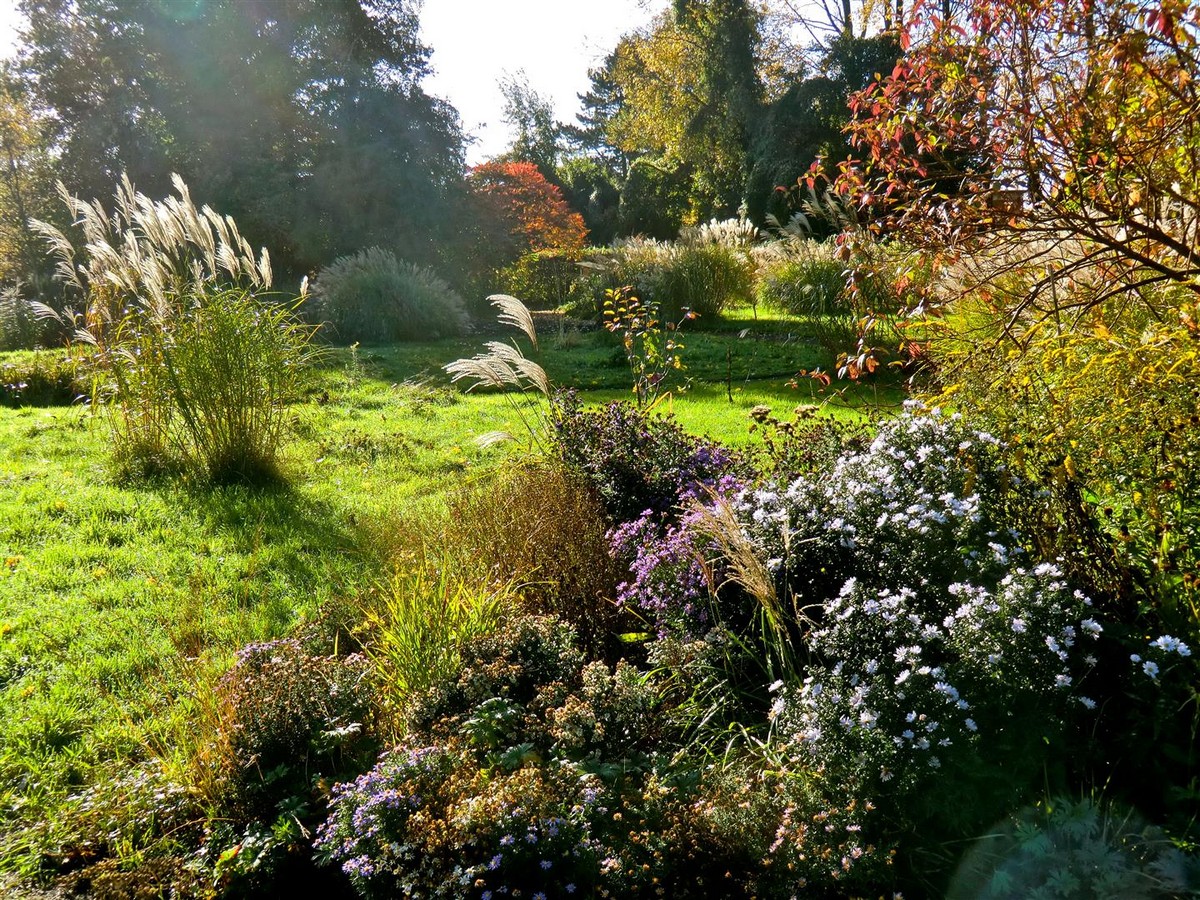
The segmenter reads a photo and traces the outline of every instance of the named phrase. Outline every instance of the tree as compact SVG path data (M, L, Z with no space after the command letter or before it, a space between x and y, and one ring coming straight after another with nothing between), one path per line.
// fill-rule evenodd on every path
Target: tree
M566 203L559 188L548 181L531 162L489 162L471 169L469 180L479 211L476 218L492 228L483 237L491 252L495 269L507 264L524 254L541 250L561 250L577 252L583 249L587 233L582 217Z
M80 196L108 196L120 171L153 195L166 192L171 172L182 174L199 198L234 215L254 241L270 244L284 271L303 272L336 254L391 232L410 244L396 249L419 258L434 252L435 236L453 231L444 221L463 171L462 145L456 113L420 90L430 52L417 40L418 19L410 0L216 0L203 4L149 4L134 0L22 0L28 23L18 67L40 112L46 116L64 181Z
M627 35L617 46L609 73L620 105L604 118L607 140L630 158L649 157L658 168L681 173L689 182L690 209L687 216L692 221L733 214L741 203L746 172L746 153L753 124L761 107L762 87L756 71L757 18L746 0L680 0L648 30Z
M632 158L613 139L612 122L625 105L624 91L616 73L621 42L617 49L609 53L600 66L589 69L590 89L583 94L577 95L581 105L581 112L576 116L578 124L565 126L563 134L575 150L598 161L610 175L610 180L615 184L622 182L627 175Z
M7 71L0 74L0 284L19 282L42 282L48 273L47 257L40 238L29 225L32 218L59 218L49 213L54 208L51 163L41 125L33 116L18 84L14 83Z
M513 143L500 159L504 161L533 163L547 180L555 181L563 134L563 126L555 119L553 105L549 99L537 93L530 85L525 74L522 70L515 75L503 78L500 83L500 89L505 101L503 119L515 132Z
M761 224L767 212L784 222L797 205L797 192L791 189L820 160L842 161L851 155L852 147L845 131L851 117L849 99L851 95L865 88L878 74L892 71L900 51L894 34L884 33L873 37L840 36L830 42L813 75L797 80L768 107L750 150L750 171L746 191L747 211L751 220Z
M1148 287L1167 283L1200 294L1200 116L1200 6L1185 0L1097 0L1083 5L1061 0L987 0L953 23L939 18L937 8L913 18L930 24L904 32L908 52L890 75L854 97L852 135L865 152L861 162L844 167L837 189L864 209L884 210L874 226L937 248L967 245L1037 275L1007 310L1011 324L1028 311L1044 317L1097 306L1120 295L1137 304L1152 302Z

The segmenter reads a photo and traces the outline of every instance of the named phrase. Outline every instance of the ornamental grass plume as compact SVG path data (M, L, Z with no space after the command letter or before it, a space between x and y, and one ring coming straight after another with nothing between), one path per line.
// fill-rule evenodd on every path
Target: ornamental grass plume
M136 191L124 175L116 192L114 211L110 216L98 200L89 204L58 189L84 239L79 250L64 233L44 222L34 223L57 257L57 276L83 297L83 312L36 306L41 317L54 319L72 332L73 339L95 346L92 401L112 412L114 447L120 468L135 472L182 471L210 482L251 482L275 480L285 405L296 394L298 373L309 358L312 333L295 315L297 304L265 302L261 293L271 289L272 273L266 249L256 257L232 218L194 205L184 181L172 176L178 196L157 202Z
M469 358L461 358L443 366L454 384L466 380L468 392L484 387L501 390L527 431L533 444L541 446L547 433L546 410L539 399L516 401L510 389L514 387L521 396L532 390L548 401L552 391L552 385L546 372L540 365L527 357L516 345L497 341L485 342L486 351ZM488 297L491 305L499 310L498 319L501 323L518 328L530 341L535 351L538 347L537 333L530 310L519 300L509 295L495 294ZM516 439L508 431L492 431L476 437L481 447Z

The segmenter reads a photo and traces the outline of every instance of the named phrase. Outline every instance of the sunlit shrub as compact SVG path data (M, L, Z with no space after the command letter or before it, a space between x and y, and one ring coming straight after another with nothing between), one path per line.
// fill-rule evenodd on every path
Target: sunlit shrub
M601 662L586 663L573 646L573 634L555 619L516 620L492 636L473 643L464 656L464 670L455 685L431 692L411 719L410 739L383 758L372 772L336 789L330 818L322 830L318 850L341 867L367 896L393 896L399 890L431 896L590 895L629 896L668 885L674 896L706 896L687 889L718 883L717 862L686 849L688 832L670 824L682 818L696 775L678 771L669 756L656 752L679 739L656 680L624 661L612 668Z
M441 721L467 715L485 701L500 698L518 705L531 704L542 685L555 684L567 685L575 682L584 663L574 631L558 618L521 616L506 622L492 633L479 636L462 646L459 675L453 680L432 684L426 694L410 698L406 715L411 728L419 732L430 732Z
M612 604L620 572L607 551L605 513L593 487L579 475L553 461L504 468L493 478L458 491L450 501L450 519L444 540L446 550L472 569L489 572L491 577L513 584L525 610L559 616L576 629L585 648L603 654L620 629L620 611Z
M426 340L463 333L468 321L464 300L432 270L399 260L392 252L378 248L370 248L350 256L341 257L320 271L311 289L312 308L309 314L314 321L327 324L329 337L343 343L381 343L412 340Z
M846 265L834 257L832 246L806 241L790 243L786 252L779 252L766 257L761 265L756 290L758 302L766 307L785 311L795 316L814 317L834 316L847 317L853 314L847 279Z
M682 647L653 657L650 674L623 661L613 668L571 653L569 635L553 620L517 621L473 646L459 683L446 691L431 691L405 742L382 757L372 772L336 789L330 815L317 840L320 855L341 867L364 895L386 897L401 892L426 896L552 896L791 897L801 888L820 892L844 884L869 885L888 860L864 832L874 822L870 806L857 798L824 793L820 782L798 772L779 772L779 760L740 756L723 765L677 750L701 713L687 703L690 689L662 666L700 657Z
M789 482L800 475L815 475L832 467L844 452L862 450L873 438L869 422L856 422L820 415L817 407L803 404L793 408L790 420L780 418L765 404L750 409L750 431L757 439L753 447L757 468L764 478L778 483Z
M351 778L368 768L378 749L375 710L367 661L361 656L325 656L317 646L297 638L247 645L204 702L189 769L194 794L205 802L204 832L193 863L221 892L253 894L306 868L313 832L325 815L329 787L334 781Z
M373 750L373 708L366 660L362 656L338 657L315 655L294 639L245 646L239 653L235 663L218 684L215 694L215 731L211 745L202 747L198 763L203 789L221 807L248 818L273 819L279 812L279 804L292 800L311 801L313 780L359 770L364 756Z
M944 415L907 415L884 427L866 450L844 456L826 476L746 492L735 505L744 532L774 578L781 608L792 621L789 640L800 683L785 684L772 710L779 738L799 757L831 772L850 767L875 796L905 797L905 816L930 813L936 788L973 783L977 804L945 816L941 825L952 830L1017 799L1041 761L1042 737L1058 731L1065 711L1094 709L1095 702L1080 692L1080 680L1096 662L1089 647L1102 630L1085 595L1071 588L1057 566L1028 559L1017 535L998 526L1008 472L995 455L997 439Z
M583 298L590 296L593 310L600 311L606 292L628 287L641 299L659 304L662 317L676 322L687 308L700 316L700 323L719 317L723 310L752 300L754 269L746 250L720 243L690 242L664 242L642 239L618 241L613 247L588 255L591 274L581 279L577 284L578 306L586 305Z
M1152 796L1168 814L1173 830L1191 830L1192 812L1181 800L1200 770L1192 749L1198 712L1195 690L1200 664L1195 656L1175 661L1181 669L1155 683L1141 676L1127 658L1134 653L1146 659L1146 636L1174 635L1195 649L1200 644L1200 460L1194 436L1200 421L1200 308L1182 289L1146 287L1137 295L1125 293L1069 317L1005 314L1012 297L1023 296L1039 274L1012 266L1006 259L978 258L971 278L985 278L988 291L955 304L949 315L929 325L929 352L947 399L1013 443L1022 472L1040 488L1012 510L1015 522L1046 554L1061 557L1064 569L1119 618L1125 646L1111 673L1113 690L1130 691L1138 700L1108 709L1112 739L1122 749L1113 756L1130 761L1116 770L1113 778L1139 803ZM1058 303L1083 302L1106 288L1092 276ZM1147 730L1157 736L1152 742L1140 738Z
M739 465L734 455L720 445L686 434L672 419L643 412L628 404L612 403L598 410L585 410L573 394L562 394L556 399L553 414L555 452L568 467L581 475L599 495L612 522L632 521L648 509L664 514L692 499L703 497L710 490L729 486Z
M525 254L515 262L498 273L499 288L505 293L522 298L528 304L536 308L554 309L570 301L574 293L575 284L582 272L578 264L582 252L563 250L540 250Z
M278 457L286 429L285 406L298 396L302 368L308 359L309 332L286 307L269 304L238 289L195 294L168 322L132 316L111 335L117 346L103 351L106 382L100 386L100 398L112 404L118 462L126 471L151 472L178 468L211 483L251 483L278 479Z

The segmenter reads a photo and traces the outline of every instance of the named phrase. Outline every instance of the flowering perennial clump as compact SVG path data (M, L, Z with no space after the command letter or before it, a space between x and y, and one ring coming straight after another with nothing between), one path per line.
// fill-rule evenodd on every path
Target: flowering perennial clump
M705 499L710 491L729 491L734 485L738 462L734 455L718 444L688 435L669 417L654 416L626 404L612 403L599 410L583 410L576 395L568 393L557 396L553 418L555 448L567 466L582 475L601 498L611 522L634 521L648 508L663 516L670 516L690 500Z
M638 519L616 526L608 535L613 557L630 561L630 579L618 585L617 603L634 607L656 625L661 636L669 631L698 637L711 625L710 586L703 555L704 543L694 528L694 515L686 515L680 524L663 526L652 510L647 510Z
M770 713L778 738L791 747L795 758L822 765L863 769L891 790L917 786L969 747L972 754L981 734L1014 729L1014 711L1035 721L1071 702L1086 708L1095 704L1076 690L1090 663L1083 648L1101 632L1086 596L1070 588L1057 565L1029 561L1015 533L997 526L996 502L1008 474L993 453L999 441L937 411L909 413L883 428L865 451L843 456L821 481L802 478L784 487L742 492L735 504L745 531L794 605L812 617L804 645L810 657L802 683L782 689Z

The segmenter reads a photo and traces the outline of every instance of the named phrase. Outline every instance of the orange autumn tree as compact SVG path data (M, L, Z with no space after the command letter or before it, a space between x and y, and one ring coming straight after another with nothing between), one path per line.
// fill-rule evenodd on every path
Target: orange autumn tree
M508 263L527 253L545 250L556 250L576 253L583 249L588 234L581 215L571 209L558 187L548 181L533 163L492 161L480 165L471 170L469 178L472 188L492 226L489 230L493 254Z

